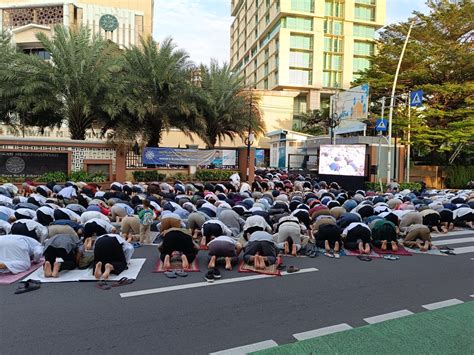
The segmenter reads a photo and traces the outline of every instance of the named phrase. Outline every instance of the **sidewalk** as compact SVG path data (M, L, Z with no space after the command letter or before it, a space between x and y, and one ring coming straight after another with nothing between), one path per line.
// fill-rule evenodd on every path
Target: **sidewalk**
M365 326L342 332L298 342L253 353L259 355L292 354L421 354L474 354L474 301L462 304L432 311L428 311L405 317L381 323Z

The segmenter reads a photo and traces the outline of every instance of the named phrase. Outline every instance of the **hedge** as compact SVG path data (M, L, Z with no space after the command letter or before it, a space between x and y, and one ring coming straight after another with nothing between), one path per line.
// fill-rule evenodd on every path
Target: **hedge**
M35 181L40 182L63 182L68 180L78 182L78 181L89 182L101 183L106 181L106 177L103 173L98 173L90 174L86 172L81 170L82 171L77 171L73 172L68 176L63 172L58 171L45 173L42 175L35 179Z
M446 175L445 184L447 188L463 189L466 188L469 182L474 180L474 166L450 166L445 169Z
M159 173L159 172L155 170L151 170L149 171L133 171L133 177L135 181L140 182L164 181L166 177L166 174Z
M227 170L212 169L206 170L207 169L203 169L201 170L197 170L195 174L195 176L196 180L201 181L225 181L229 180L231 175L233 175L237 171Z
M411 191L418 190L422 189L421 188L421 184L419 183L399 183L400 187L400 191L407 189ZM377 191L375 192L380 192L380 183L372 182L366 182L365 185L366 190ZM383 191L387 191L387 184L382 184Z

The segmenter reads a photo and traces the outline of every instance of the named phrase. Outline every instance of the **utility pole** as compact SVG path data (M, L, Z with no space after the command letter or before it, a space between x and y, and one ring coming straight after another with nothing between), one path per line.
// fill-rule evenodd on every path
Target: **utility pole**
M391 181L391 163L392 159L391 154L392 124L393 118L393 112L395 99L395 95L396 87L401 66L404 55L411 33L413 27L416 21L413 19L410 25L404 45L401 53L396 71L392 88L390 104L389 113L388 141L389 141L388 147L387 166L387 186Z
M382 181L381 177L380 176L380 166L381 146L381 142L383 135L382 131L380 131L379 134L379 141L377 157L377 178L380 184L380 191L383 192ZM385 103L385 97L382 97L382 100L381 119L384 119Z

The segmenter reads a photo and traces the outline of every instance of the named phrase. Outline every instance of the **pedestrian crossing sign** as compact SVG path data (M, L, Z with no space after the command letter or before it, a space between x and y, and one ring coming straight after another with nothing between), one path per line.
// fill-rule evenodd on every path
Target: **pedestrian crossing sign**
M376 127L376 131L381 132L383 132L387 130L388 123L387 120L383 119L378 119L376 122L375 129Z
M411 93L410 102L410 106L415 107L421 106L422 104L423 94L423 90L419 90Z

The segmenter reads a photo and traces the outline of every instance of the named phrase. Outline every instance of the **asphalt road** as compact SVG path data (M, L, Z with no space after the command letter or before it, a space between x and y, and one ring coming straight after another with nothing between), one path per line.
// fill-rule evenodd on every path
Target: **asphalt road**
M421 305L455 298L464 301L474 300L469 296L474 294L474 252L453 256L418 255L402 257L398 261L378 260L366 262L347 256L337 260L320 256L314 259L284 257L284 263L302 268L316 268L320 271L217 285L210 287L193 288L127 298L121 298L120 293L202 282L208 256L202 251L199 255L201 272L190 274L187 278L167 279L164 275L151 272L158 256L155 247L143 247L136 250L134 257L147 257L146 262L134 284L104 291L96 288L94 282L45 284L37 291L19 295L13 293L17 285L0 286L0 353L4 355L29 353L42 354L76 353L87 354L204 354L272 339L280 345L294 341L293 334L347 322L353 327L365 325L364 318L405 309L415 313L426 311ZM235 271L229 272L222 271L224 279L246 276ZM474 237L473 232L446 238ZM474 245L458 243L456 247Z

